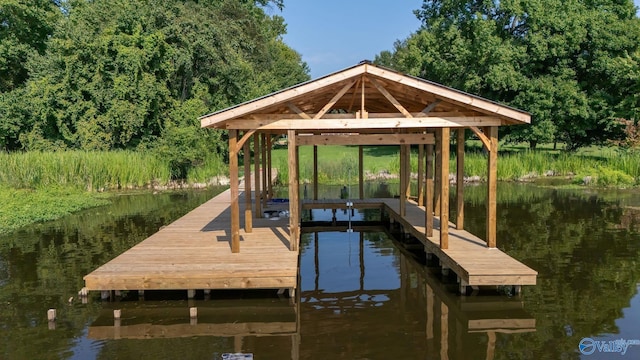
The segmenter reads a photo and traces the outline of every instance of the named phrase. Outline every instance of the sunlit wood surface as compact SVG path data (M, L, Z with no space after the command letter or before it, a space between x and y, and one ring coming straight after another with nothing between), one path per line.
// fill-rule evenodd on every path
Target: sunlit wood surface
M183 289L263 289L296 288L297 281L298 251L289 251L289 227L288 218L284 217L277 220L260 218L253 219L253 230L250 234L240 230L241 253L232 253L230 245L230 191L227 190L207 202L109 262L84 277L86 290L152 290ZM240 211L242 224L244 222L244 211ZM242 209L245 201L240 201Z

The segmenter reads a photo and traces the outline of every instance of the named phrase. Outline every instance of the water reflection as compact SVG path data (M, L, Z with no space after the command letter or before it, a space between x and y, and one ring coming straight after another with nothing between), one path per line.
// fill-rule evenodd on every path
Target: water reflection
M494 294L468 297L457 297L455 280L439 275L437 264L425 262L424 258L399 249L399 244L382 231L365 233L326 232L305 234L302 262L301 329L302 342L300 352L303 358L317 358L319 353L328 358L401 358L406 359L443 358L494 358L498 333L502 336L535 331L535 318L525 310L523 300Z
M0 359L183 358L219 359L223 353L236 351L253 352L257 358L361 358L536 359L579 358L578 343L584 336L599 340L640 339L638 284L640 280L640 193L624 191L590 191L558 190L526 185L500 183L498 195L498 247L539 272L539 285L525 288L520 298L488 293L465 297L456 296L456 279L441 276L436 265L399 250L384 233L324 233L303 235L301 263L301 290L296 307L272 294L239 293L221 296L214 292L208 301L199 293L195 305L201 309L197 331L189 336L171 337L174 325L187 326L189 302L185 299L156 301L148 297L144 303L126 298L120 303L103 303L94 298L87 304L67 300L82 286L82 276L211 197L214 192L131 196L120 197L112 206L94 209L54 222L37 225L0 238ZM115 338L94 336L92 327L113 326L112 308L141 309L141 313L123 311L122 326L150 324L149 334L165 333L163 337ZM297 323L296 332L264 337L258 328L247 327L249 335L239 340L236 333L206 333L206 323L215 328L229 323L234 317L246 324ZM484 234L484 187L466 188L466 224L472 233ZM59 309L56 330L47 330L46 311L51 307ZM294 312L295 320L277 310L273 319L268 312L281 306ZM624 358L640 358L640 347L631 347ZM315 214L315 221L332 220L331 211ZM356 213L353 218L368 220L376 217ZM339 211L337 220L345 220L347 215ZM391 194L397 191L392 183L387 189ZM602 358L602 353L583 358ZM331 191L339 195L340 186ZM216 311L221 308L228 318Z

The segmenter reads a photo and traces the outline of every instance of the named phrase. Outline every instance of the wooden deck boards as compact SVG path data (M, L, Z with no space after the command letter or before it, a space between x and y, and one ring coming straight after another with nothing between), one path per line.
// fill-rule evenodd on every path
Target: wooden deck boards
M253 219L253 233L246 233L241 229L241 253L232 254L230 246L230 211L229 207L230 191L227 190L202 205L84 277L86 290L158 290L181 289L206 289L297 288L298 251L289 251L288 219L273 220L265 219ZM245 213L241 211L241 223ZM241 200L241 207L245 204Z

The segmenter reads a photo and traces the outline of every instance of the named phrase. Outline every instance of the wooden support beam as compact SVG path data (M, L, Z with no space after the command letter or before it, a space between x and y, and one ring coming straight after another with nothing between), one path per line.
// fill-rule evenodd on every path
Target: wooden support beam
M407 118L413 118L412 114L394 97L377 81L372 77L367 78L385 98L390 102Z
M338 114L334 117L329 116L335 114L327 114L327 118L318 119L314 118L314 121L303 121L299 118L290 118L286 114L274 116L267 114L264 119L255 115L256 119L239 119L225 123L223 129L243 129L252 128L260 131L277 130L285 131L292 128L299 130L372 129L388 129L437 128L446 127L450 128L480 126L499 126L503 123L498 117L488 116L449 116L445 117L433 116L423 116L410 118L402 117L401 114L396 114L392 117L380 117L372 113L367 115L363 114L360 118L356 118L355 114Z
M409 145L403 145L405 149L405 178L404 191L407 199L411 197L411 146Z
M313 177L314 175L313 184L313 198L314 200L318 200L318 148L315 144L313 147Z
M441 101L442 100L438 99L433 102L425 107L422 111L422 113L427 114L434 110L437 105L441 103Z
M261 180L260 163L261 146L260 143L260 134L254 134L254 180L255 188L254 192L255 196L255 204L256 218L263 218L262 203L260 189Z
M238 142L237 144L237 148L236 150L238 154L240 151L244 146L244 145L247 141L256 131L257 130L253 129L251 130L245 131L242 137Z
M362 77L359 77L354 87L353 88L353 92L352 94L350 103L348 109L347 107L347 112L350 113L352 112L354 103L355 103L356 96L359 86L360 82L362 81Z
M304 119L312 119L311 116L310 116L296 106L295 104L291 103L287 103L287 105L289 108L290 109Z
M425 166L424 159L424 145L419 143L418 148L418 161L417 188L418 206L424 206L424 164Z
M442 133L440 146L441 148L440 181L441 190L440 194L440 249L448 249L449 221L449 163L450 155L449 157L450 132L450 128L444 128L440 131Z
M234 254L240 252L240 239L239 230L240 226L239 222L239 194L238 157L237 150L238 134L238 130L229 130L229 150L230 192L231 200L230 198L231 216L231 249Z
M465 143L465 129L457 129L457 148L456 157L457 161L456 176L456 192L457 210L456 229L461 230L464 228L464 161L465 153L464 149Z
M486 226L487 232L487 244L489 248L496 248L497 226L497 167L498 145L498 127L489 127L485 128L485 132L488 136L490 141L490 148L488 153L487 200L487 222Z
M406 181L406 149L405 145L400 145L400 154L399 152L400 160L400 173L399 196L399 204L400 216L406 216L406 185L405 187Z
M433 134L324 134L320 135L298 135L297 140L298 146L315 145L392 145L415 144L434 144L435 140Z
M265 135L267 140L266 146L267 150L266 155L267 153L267 200L271 200L273 196L273 189L272 166L272 138L270 134Z
M437 129L435 132L435 154L434 177L434 215L439 217L441 206L440 208L441 196L441 175L440 177L441 169L441 153L442 133L442 129Z
M364 153L362 144L359 147L358 159L359 187L359 199L364 199L364 174L363 157Z
M261 136L261 175L262 185L260 189L261 196L262 202L262 207L266 209L267 205L267 172L266 167L267 169L266 152L266 140L267 136L264 132Z
M485 149L485 150L489 151L491 146L490 141L486 134L481 131L477 126L471 126L470 128L479 139L482 143Z
M346 84L328 103L312 118L315 119L319 119L334 106L336 102L338 102L351 87L355 84L357 80L353 80Z
M297 251L297 247L299 234L299 225L300 221L299 216L299 210L300 206L299 199L298 161L298 159L296 148L296 135L295 130L288 130L288 157L289 179L289 208L290 216L289 221L290 243L290 251Z
M252 221L253 217L252 212L251 180L251 158L249 142L245 142L243 146L244 177L244 186L245 208L245 214L244 218L245 224L245 232L250 233L252 232Z
M427 237L433 237L433 213L434 195L434 191L433 150L433 145L426 145L426 170L425 199L425 229Z

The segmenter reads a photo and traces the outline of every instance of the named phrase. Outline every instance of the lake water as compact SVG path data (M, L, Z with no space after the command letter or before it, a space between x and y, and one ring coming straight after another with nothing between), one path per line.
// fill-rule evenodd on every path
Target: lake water
M303 233L301 249L300 290L295 305L271 291L214 291L209 295L198 292L195 300L186 300L186 292L146 292L144 300L130 292L112 301L102 301L95 293L85 305L77 299L77 291L83 286L82 277L211 197L219 190L117 196L111 206L88 210L54 222L39 224L0 238L0 359L221 359L225 353L251 353L255 359L301 358L306 359L640 359L640 345L630 345L621 356L617 340L640 340L640 192L629 191L557 190L529 185L500 183L498 201L498 247L539 272L538 285L524 287L521 296L513 295L509 289L486 290L472 296L458 297L455 277L441 275L436 263L398 247L398 243L383 231ZM484 186L466 187L465 224L472 233L484 234ZM59 315L52 330L45 317L48 308L56 308ZM114 329L112 309L124 309L121 325ZM189 322L188 307L198 306L198 324ZM331 219L330 211L317 210L313 220ZM340 187L323 189L323 193L340 195ZM353 220L368 218L371 214L355 214ZM366 191L381 193L376 185ZM349 216L338 211L339 221ZM394 185L381 192L394 193ZM585 354L579 351L581 340Z

